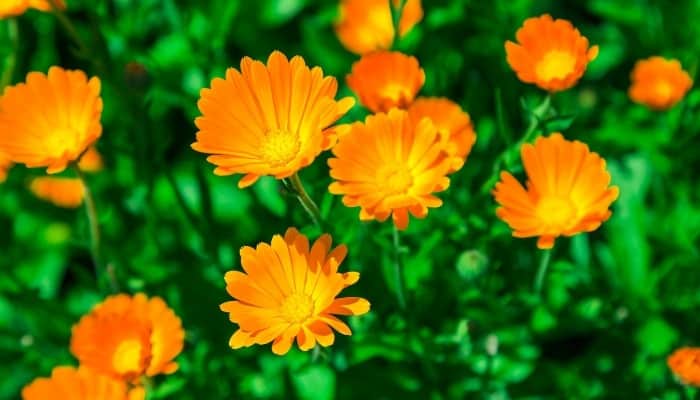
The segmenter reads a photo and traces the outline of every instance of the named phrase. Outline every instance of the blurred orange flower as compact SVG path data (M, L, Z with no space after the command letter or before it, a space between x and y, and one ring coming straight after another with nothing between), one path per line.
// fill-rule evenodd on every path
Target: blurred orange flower
M683 70L679 60L670 60L655 56L644 60L637 61L631 74L632 85L629 89L629 96L633 101L657 110L665 110L671 108L682 99L692 86L693 82L688 73Z
M451 163L441 141L440 135L430 119L424 118L417 124L412 123L406 111L393 109L387 114L382 113L368 116L364 124L359 122L352 125L350 133L340 138L339 142L332 150L335 157L328 161L331 177L337 181L328 186L330 193L344 196L343 203L349 207L360 207L360 219L385 221L391 214L394 223L398 229L405 229L409 222L409 211L415 218L425 218L429 208L439 207L443 202L432 194L446 190L449 185L448 173Z
M74 368L67 365L53 368L50 378L38 378L23 388L21 395L23 400L45 400L49 399L60 400L141 400L145 398L145 393L142 388L136 388L130 391L125 382L98 373L86 367Z
M73 327L70 350L83 365L117 378L135 382L143 375L151 377L160 374L170 374L178 370L178 364L172 360L182 351L185 334L180 320L161 298L155 297L149 299L143 294L130 295L120 294L109 297L96 306Z
M30 190L36 197L49 202L59 207L68 208L77 208L82 204L85 193L85 188L83 182L77 178L51 177L39 177L32 180L30 186Z
M353 64L351 73L346 78L348 86L355 92L363 106L375 113L380 112L386 112L395 107L402 108L408 107L425 82L425 75L416 58L399 52L379 51L362 56L360 60Z
M217 166L213 173L219 175L246 174L237 185L242 188L253 184L260 176L271 175L278 179L286 178L312 163L320 152L329 148L335 143L335 132L342 127L328 128L354 106L354 100L349 97L336 101L337 82L334 77L324 76L321 67L309 68L299 55L290 60L282 53L275 51L268 57L267 66L246 56L241 62L241 72L233 68L228 68L225 79L216 78L212 81L211 88L202 89L198 106L203 115L194 121L199 130L196 141L191 147L196 151L209 154L208 161Z
M534 83L539 87L550 92L562 91L574 86L583 75L589 62L595 59L598 53L598 46L589 46L588 39L582 35L569 21L562 19L553 19L548 13L544 15L527 19L521 28L516 32L517 43L506 41L505 46L508 64L516 73L519 79L526 83Z
M8 171L10 169L12 164L8 157L5 155L0 151L0 183L4 182L6 180Z
M420 97L412 103L408 109L409 116L415 125L422 119L426 117L430 119L440 134L442 142L448 155L452 160L450 169L450 173L458 170L462 167L476 140L476 137L470 117L459 105L446 98Z
M83 71L67 71L59 67L51 67L47 75L37 72L32 72L27 75L27 81L7 88L0 100L0 150L4 151L13 162L25 164L29 167L47 167L47 173L61 172L72 162L78 159L84 151L98 139L102 130L100 120L103 104L100 95L100 81L96 76L88 80Z
M672 371L684 384L696 386L700 386L700 348L694 347L684 347L677 350L667 358L667 364Z
M382 50L390 48L394 40L395 32L390 1L386 0L340 0L340 17L335 26L336 33L340 41L346 49L354 53L362 55L377 50ZM423 12L420 0L407 0L401 11L401 16L399 22L399 36L405 36L423 17ZM399 7L401 0L392 0L393 7Z
M66 6L64 0L2 0L0 3L0 19L17 16L23 14L29 8L35 8L44 11L51 11L54 6L64 10Z
M300 349L307 352L317 344L327 347L334 343L334 334L332 328L344 335L351 335L351 329L334 315L360 315L369 312L370 304L367 300L357 297L336 298L343 289L359 281L359 272L338 273L338 268L347 254L347 248L342 244L331 251L332 240L330 235L324 234L309 248L309 240L293 228L289 228L284 237L274 235L270 244L261 243L255 248L246 246L241 249L241 264L245 272L230 271L225 274L226 289L235 300L221 304L221 310L228 313L231 321L239 325L239 329L231 336L229 344L233 349L272 342L272 352L281 356L289 351L295 338Z
M102 157L95 147L90 147L82 156L78 162L78 166L81 171L92 173L98 172L102 170L104 166Z
M493 193L498 204L497 215L511 227L514 237L531 237L540 236L536 246L542 249L548 249L553 247L555 239L561 235L570 236L583 232L590 232L596 229L611 216L610 205L618 197L619 191L617 186L610 186L611 177L605 166L605 161L596 153L590 151L587 145L581 142L565 140L560 133L553 133L547 138L539 137L534 144L524 144L521 149L521 155L528 179L526 189L508 172L501 172L501 181L497 183Z

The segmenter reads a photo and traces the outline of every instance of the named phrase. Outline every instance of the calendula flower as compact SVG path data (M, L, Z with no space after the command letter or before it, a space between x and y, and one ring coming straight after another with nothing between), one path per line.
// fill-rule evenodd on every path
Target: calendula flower
M51 67L47 75L37 72L28 73L26 82L7 88L0 100L0 151L4 151L11 161L22 163L29 167L46 167L49 174L60 172L82 155L84 151L100 137L102 129L100 121L103 105L100 95L100 80L94 76L89 81L83 71L68 71L58 67Z
M37 378L22 389L22 400L142 400L146 397L143 388L135 388L130 390L125 382L97 373L93 370L85 367L76 368L68 366L61 366L53 369L50 378Z
M684 384L696 386L700 386L700 348L694 347L684 347L677 350L667 358L667 364L672 371Z
M1 152L0 153L0 183L4 182L6 180L8 171L10 169L12 164L8 157L6 156Z
M526 83L532 83L545 90L552 92L562 91L574 86L583 75L589 62L593 61L598 55L598 46L589 46L588 39L582 35L569 21L562 19L553 19L548 13L541 16L527 19L516 34L517 43L506 41L505 46L508 64L516 73L519 79Z
M85 188L83 182L77 178L53 177L39 177L33 179L30 184L30 190L36 197L51 203L59 207L68 208L77 208L82 204L85 193Z
M340 41L346 49L354 53L362 55L377 50L389 49L394 41L395 31L391 7L399 8L401 0L351 0L340 0L340 17L335 26L336 33ZM399 36L403 37L423 18L423 12L420 0L407 0L400 11L401 15L399 21Z
M430 119L424 118L417 124L413 124L406 111L394 109L387 114L383 113L368 116L363 124L359 122L352 125L351 132L343 136L332 150L335 157L329 160L330 174L335 181L328 188L332 194L343 195L343 203L349 207L360 207L360 219L385 221L391 215L397 228L404 229L408 226L410 214L418 218L427 217L428 209L441 206L443 202L432 194L449 188L449 180L446 176L451 166L451 162L441 141L440 135Z
M682 99L692 86L693 82L689 75L682 67L678 60L670 60L656 56L643 60L637 61L631 74L632 85L629 89L629 96L633 101L657 110L665 110L671 108Z
M309 240L293 228L289 228L284 236L275 235L270 244L261 243L255 248L245 246L241 250L241 264L245 272L230 271L225 274L226 289L235 300L221 304L221 310L228 313L231 321L239 325L239 329L232 335L229 344L233 349L272 342L272 352L279 355L287 354L295 339L300 350L307 351L319 344L325 348L334 343L333 329L344 335L351 335L351 329L335 315L360 315L369 312L370 304L367 300L357 297L336 298L344 288L354 284L359 280L359 272L338 273L338 268L347 254L347 248L342 244L331 251L332 240L330 235L324 234L309 247Z
M611 177L605 166L605 161L596 153L590 151L587 145L581 142L565 140L561 134L555 132L548 137L539 137L534 144L524 144L521 149L521 156L528 179L526 189L508 172L501 172L501 181L497 183L493 193L498 204L497 215L511 227L514 237L540 237L536 245L542 249L552 248L556 238L562 235L570 236L583 232L590 232L596 229L611 216L610 205L618 197L619 191L616 186L610 186Z
M253 184L260 176L271 175L278 179L289 177L302 168L309 165L321 151L330 148L335 142L335 128L329 128L354 105L354 99L347 97L336 102L337 80L329 76L324 77L320 67L309 68L299 55L290 60L282 53L275 51L268 57L267 66L246 56L241 62L241 72L233 68L228 68L225 79L216 78L212 81L211 88L202 89L198 106L203 115L194 121L199 130L196 142L191 146L194 150L211 155L206 160L217 166L213 173L219 175L246 174L237 185L242 188Z
M98 172L102 170L104 166L103 161L101 154L97 151L95 147L90 147L83 155L78 162L78 166L80 170L85 172L94 173Z
M399 52L385 51L377 51L363 56L360 60L353 64L351 73L347 77L347 84L359 98L361 104L373 112L386 112L395 107L406 108L413 100L425 81L425 75L416 58Z
M458 170L462 167L476 140L476 137L470 117L459 105L446 98L419 98L412 103L408 109L409 116L415 125L423 118L429 118L438 131L445 149L451 160L450 172L454 172Z
M184 332L180 320L161 298L157 297L148 298L143 294L130 295L120 294L109 297L96 306L73 327L70 347L71 351L81 364L102 373L131 382L136 382L144 375L149 377L161 374L170 374L178 370L178 364L172 360L182 351L184 340Z
M33 8L44 11L50 11L54 8L65 9L65 4L64 0L2 0L0 3L0 19L17 16L26 12L28 8Z

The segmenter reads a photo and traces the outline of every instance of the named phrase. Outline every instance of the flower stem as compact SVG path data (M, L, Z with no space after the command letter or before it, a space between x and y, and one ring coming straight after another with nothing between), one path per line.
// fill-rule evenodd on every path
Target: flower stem
M404 293L405 291L405 279L403 271L403 266L401 260L401 248L399 232L395 224L392 223L393 231L393 243L395 259L394 262L394 268L395 288L399 305L403 311L406 307L406 302Z
M544 278L546 275L547 270L551 260L552 249L546 249L548 250L543 250L542 255L540 262L535 279L534 286L534 290L536 295L540 295L543 284Z
M304 188L298 173L296 173L287 179L294 193L299 200L305 210L309 215L314 224L322 230L322 227L320 213L319 209L315 203L310 197Z
M7 20L8 28L8 34L11 44L11 49L9 54L7 57L0 81L0 94L3 89L11 83L16 63L17 53L19 45L19 34L17 22L15 18L10 18Z
M58 5L56 0L49 0L50 5L53 13L58 21L66 32L71 38L77 46L79 54L83 57L88 58L89 54L89 50L81 38L77 31L75 27L62 9Z
M79 179L82 181L84 189L84 202L90 230L90 239L91 243L90 248L93 263L98 287L102 287L102 283L106 278L113 293L120 289L113 273L108 267L103 267L101 260L101 248L100 231L97 211L92 193L86 180L85 176L76 163L74 169Z

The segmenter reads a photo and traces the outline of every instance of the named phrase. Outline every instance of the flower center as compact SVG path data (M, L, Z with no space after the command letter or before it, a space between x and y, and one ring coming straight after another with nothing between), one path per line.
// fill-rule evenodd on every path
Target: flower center
M266 134L261 143L261 154L264 160L269 163L271 167L278 167L286 165L298 155L300 148L300 142L298 136L286 130L274 129Z
M392 105L396 105L400 108L404 108L409 104L406 104L411 95L410 91L404 85L396 83L389 83L384 85L380 91L380 96L385 99L389 100Z
M44 141L44 145L48 153L49 153L56 157L62 157L68 150L79 150L77 149L71 149L76 145L79 134L75 129L68 127L56 129L51 135L47 136Z
M569 199L555 196L548 196L540 199L536 207L536 215L551 228L558 230L564 230L572 225L577 214L575 206Z
M291 323L302 323L312 316L314 311L314 303L310 296L302 293L292 293L284 301L280 308L280 313L285 320Z
M413 186L413 177L410 171L406 167L400 166L389 166L379 170L377 177L377 181L382 190L389 195L398 194L405 194Z
M658 97L662 99L668 99L670 98L673 91L673 89L671 85L668 81L664 80L663 80L656 83L655 88Z
M546 81L557 79L563 79L572 72L575 66L576 59L570 52L558 50L552 50L544 55L544 57L537 63L535 72L540 79Z
M112 364L116 372L123 375L129 373L138 372L142 369L141 362L141 356L142 344L140 340L134 339L128 339L130 340L125 340L119 344L114 353L112 359Z

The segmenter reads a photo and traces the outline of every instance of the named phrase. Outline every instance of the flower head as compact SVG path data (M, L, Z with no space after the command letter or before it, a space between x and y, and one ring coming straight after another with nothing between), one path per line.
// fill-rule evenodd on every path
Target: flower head
M232 335L229 345L234 349L272 342L272 352L281 355L288 353L295 338L300 349L306 351L312 349L317 343L324 347L332 345L334 341L333 329L344 335L351 335L351 329L334 315L360 315L369 311L370 305L367 300L357 297L336 298L343 289L359 281L359 272L338 273L338 268L348 252L343 244L330 251L332 240L330 235L324 233L310 248L308 239L293 228L289 228L284 236L275 235L270 244L261 243L255 248L245 246L240 250L241 262L244 272L230 271L225 275L226 289L235 300L221 304L221 310L228 313L231 321L239 325L239 329Z
M196 141L191 147L196 151L209 154L208 161L217 166L213 173L219 175L246 174L238 183L239 187L246 187L254 183L260 176L271 175L278 179L289 177L302 168L309 165L321 151L330 148L335 142L334 128L328 128L345 114L355 103L350 97L336 101L337 79L324 75L320 67L309 68L299 55L290 60L282 53L275 51L268 58L267 65L246 56L241 62L241 71L229 67L225 79L216 78L212 81L211 88L202 89L198 106L203 115L194 121L199 129Z
M578 141L566 141L560 133L553 133L547 138L539 137L534 144L524 144L521 149L521 155L528 180L526 189L508 172L501 172L501 181L497 183L493 193L498 204L497 215L509 225L515 237L539 237L537 247L544 249L553 247L555 238L562 235L571 236L581 232L592 232L611 216L609 208L620 192L616 186L610 186L611 177L605 166L605 162L597 153L591 152L586 144Z
M51 11L54 6L64 10L66 6L64 0L2 0L0 3L0 19L5 19L3 18L18 16L26 12L28 8L33 8L44 11Z
M98 139L102 130L100 119L103 105L100 95L100 80L95 77L88 80L83 71L68 71L58 67L51 67L47 75L37 72L28 73L26 82L7 88L0 100L0 151L4 151L12 161L24 164L29 167L47 167L47 173L56 173L62 171L72 162L78 159L86 149Z
M656 56L643 60L637 61L631 74L632 85L629 89L629 96L633 101L657 110L663 110L671 108L682 99L692 86L693 82L689 75L682 67L678 60L669 60Z
M21 395L23 400L44 400L48 399L63 400L129 400L144 399L144 393L141 388L135 388L130 392L125 382L108 376L96 373L95 371L85 367L76 368L68 366L61 366L53 369L50 378L38 378L23 388Z
M416 58L399 52L385 51L377 51L363 56L360 60L353 64L351 73L346 78L348 86L355 92L363 106L375 113L380 112L386 112L395 107L406 108L413 100L425 81L425 75Z
M77 178L51 177L39 177L32 180L30 186L31 192L38 198L49 202L59 207L68 208L77 208L82 204L85 193L85 188L82 181Z
M521 28L516 32L517 43L506 41L505 46L508 64L516 73L519 79L526 83L533 83L543 89L551 92L562 91L574 86L586 70L588 63L596 58L598 53L598 46L589 46L588 39L582 35L569 21L562 19L553 19L548 13L544 15L527 19Z
M700 386L700 348L694 347L684 347L677 350L667 358L667 364L674 374L685 384L696 386Z
M459 105L446 98L440 98L420 97L412 103L408 109L409 116L414 123L418 124L422 118L429 118L438 131L446 151L452 161L450 169L450 173L458 170L462 167L476 140L476 137L470 117Z
M149 377L159 374L170 374L177 370L178 364L172 360L182 351L184 340L184 332L180 320L161 298L155 297L149 299L143 294L130 295L120 294L111 296L96 306L73 327L70 350L82 365L92 368L102 373L129 381L135 381L144 375Z
M377 50L383 50L391 47L395 33L390 0L341 0L340 7L340 18L335 27L336 34L345 48L354 53L362 55ZM420 0L407 0L401 11L401 16L399 22L399 35L404 36L423 18L423 12ZM393 6L398 7L400 0L393 0Z
M359 122L352 125L351 132L340 138L339 142L332 150L335 157L328 161L331 177L336 180L328 189L333 194L343 195L343 203L350 207L360 207L360 219L385 221L390 215L398 229L405 229L409 222L409 213L418 218L427 217L428 209L441 206L443 202L432 194L447 189L450 180L446 177L451 164L437 129L427 117L415 125L404 110L393 109L387 114L381 113L367 117L364 124Z

